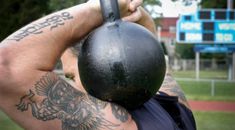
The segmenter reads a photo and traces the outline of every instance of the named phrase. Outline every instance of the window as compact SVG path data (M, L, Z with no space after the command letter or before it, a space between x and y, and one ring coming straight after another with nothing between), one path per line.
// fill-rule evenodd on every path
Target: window
M170 26L169 28L169 32L172 33L176 33L176 27L174 26Z

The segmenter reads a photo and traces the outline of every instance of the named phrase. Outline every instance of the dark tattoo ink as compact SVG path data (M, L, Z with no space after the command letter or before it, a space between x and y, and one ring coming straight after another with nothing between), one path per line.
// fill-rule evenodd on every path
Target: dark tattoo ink
M56 75L52 73L49 73L44 76L34 85L35 91L30 89L28 94L24 95L20 100L20 103L16 105L17 109L23 112L27 111L31 108L33 117L37 118L39 120L46 121L50 120L57 119L61 120L62 124L62 130L97 130L104 129L115 130L119 125L113 123L107 120L103 116L103 114L100 109L104 108L107 104L100 105L98 99L92 97L75 89L69 84L65 81L61 79ZM42 102L38 101L37 102L33 99L35 96L39 96L43 98Z
M45 19L43 22L31 24L32 25L27 26L24 28L18 31L17 34L14 35L7 39L8 40L20 41L21 40L30 35L31 35L35 34L34 35L43 33L43 30L41 30L47 27L50 27L50 30L54 30L53 29L58 27L64 25L66 20L68 20L73 19L73 15L72 17L69 12L63 12L60 14L56 14L50 17Z
M112 112L115 117L122 122L126 122L128 119L128 112L124 109L121 107L114 104L111 104Z
M90 100L95 104L96 104L96 108L97 110L104 109L108 104L108 103L104 101L98 100L95 98L91 96L89 96Z
M35 103L32 99L32 97L36 96L35 95L32 90L29 90L29 94L28 94L24 96L20 99L20 104L16 105L18 110L21 110L22 112L28 109L28 108L31 103ZM23 102L25 103L22 103Z

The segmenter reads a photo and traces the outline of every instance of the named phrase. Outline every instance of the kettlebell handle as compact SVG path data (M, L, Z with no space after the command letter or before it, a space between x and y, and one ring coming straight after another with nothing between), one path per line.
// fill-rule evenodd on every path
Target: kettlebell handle
M119 10L118 1L116 0L100 0L101 9L104 22L113 22L119 19L120 19L120 14Z

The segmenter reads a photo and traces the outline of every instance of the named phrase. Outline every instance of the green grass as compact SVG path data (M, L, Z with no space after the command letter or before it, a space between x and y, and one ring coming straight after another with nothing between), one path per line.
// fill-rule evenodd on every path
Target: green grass
M4 113L0 111L0 130L24 130L21 128L15 123L7 117Z
M200 73L199 77L203 79L227 79L228 77L228 72L224 70L219 70L221 71L200 71L199 75ZM194 71L174 71L173 73L174 77L181 78L195 78L196 72Z
M203 100L224 101L230 101L235 102L235 83L229 82L220 82L216 81L215 84L215 95L211 97L211 82L207 81L177 81L185 93L187 98L187 99L196 100ZM197 125L198 130L235 130L235 113L221 112L203 112L195 111L194 114ZM203 79L214 79L227 80L227 72L225 71L201 71L200 74L200 78ZM177 78L195 78L195 72L193 71L176 71L178 72L173 72L174 77Z
M187 98L189 99L196 100L207 100L224 101L235 101L235 83L229 82L215 82L215 92L213 97L211 94L211 82L199 81L178 81L179 84L185 93Z
M215 81L215 96L211 96L211 82L209 81L177 81L182 88L185 93L187 98L189 99L196 100L206 100L225 101L235 101L235 83L233 82L223 82ZM225 69L224 71L220 70L221 71L200 71L200 79L208 79L223 80L227 80L227 72ZM174 71L172 75L176 78L195 78L195 71Z
M235 130L235 113L223 112L202 112L196 111L198 112L194 112L195 119L197 123L197 129L200 130Z

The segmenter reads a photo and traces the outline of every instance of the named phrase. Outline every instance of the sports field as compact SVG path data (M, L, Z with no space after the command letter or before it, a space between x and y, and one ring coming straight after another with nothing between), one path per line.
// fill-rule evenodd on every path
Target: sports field
M209 81L184 81L180 80L178 82L186 93L186 97L191 100L195 100L216 101L235 102L235 83L233 82L225 82L227 81L222 82L216 81L214 85L215 88L214 95L215 96L211 96L211 82ZM235 112L226 112L218 111L220 112L212 111L193 111L197 124L197 126L198 130L234 130L235 128ZM202 71L200 74L200 78L205 79L207 79L226 80L227 76L227 72L225 71ZM6 115L1 112L0 113L0 130L22 130L22 129L10 120ZM195 73L192 71L181 71L179 72L173 72L174 77L177 78L195 78Z
M185 80L179 80L178 82L186 94L186 97L191 100L213 101L234 102L235 104L235 83L226 81L227 79L227 72L225 71L201 71L200 74L200 78L203 80L191 80L193 81L188 80L184 81ZM235 128L235 112L211 111L193 111L197 125L198 130L234 130ZM177 72L173 72L173 74L176 79L179 78L183 79L184 78L195 78L195 72L193 71L181 71ZM212 96L212 85L211 81L214 80L214 91ZM222 81L219 80L224 80Z
M184 91L186 95L187 98L191 100L203 100L222 101L235 101L235 81L227 81L227 75L226 71L201 71L200 74L200 78L199 80L195 80L195 72L193 71L181 71L177 72L173 72L173 74L175 78ZM189 79L191 78L192 80Z

